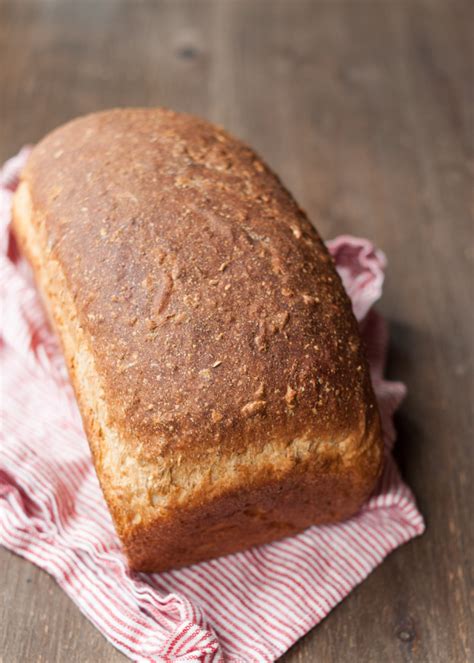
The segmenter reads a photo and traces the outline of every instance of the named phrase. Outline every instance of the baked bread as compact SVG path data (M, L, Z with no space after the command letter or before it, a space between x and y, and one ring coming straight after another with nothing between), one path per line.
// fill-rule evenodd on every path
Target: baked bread
M118 109L81 117L52 132L33 149L14 199L14 231L32 266L62 344L102 488L132 569L154 572L182 566L290 535L309 526L344 519L357 511L374 487L383 462L380 423L356 321L332 261L314 228L278 179L252 150L216 126L196 118L162 109Z

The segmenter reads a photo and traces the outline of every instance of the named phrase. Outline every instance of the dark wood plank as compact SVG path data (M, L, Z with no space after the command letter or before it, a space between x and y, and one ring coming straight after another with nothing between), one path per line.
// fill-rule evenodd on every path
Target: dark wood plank
M472 522L472 337L473 229L469 209L472 173L473 103L472 3L459 1L343 0L336 2L301 0L135 0L4 0L0 5L0 160L7 158L24 143L37 141L45 132L75 115L115 105L164 105L201 114L223 124L256 146L278 171L326 238L345 231L370 237L388 253L390 264L382 309L391 322L392 343L389 372L409 385L409 396L398 418L400 437L396 454L427 518L427 534L394 553L321 624L282 658L289 663L368 661L464 663L473 657L472 576L474 537ZM0 660L10 663L29 661L114 661L125 660L96 632L48 575L6 551L0 551Z

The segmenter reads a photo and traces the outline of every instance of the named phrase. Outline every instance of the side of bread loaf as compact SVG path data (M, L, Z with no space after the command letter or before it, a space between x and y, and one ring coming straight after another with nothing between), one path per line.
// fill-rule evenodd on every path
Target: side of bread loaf
M50 134L33 150L14 200L14 231L31 264L60 338L80 408L101 485L132 568L153 571L186 565L285 536L314 524L335 521L353 514L373 489L382 464L380 424L356 322L342 284L317 233L281 183L253 151L217 127L196 118L159 109L125 109L98 113L73 121Z

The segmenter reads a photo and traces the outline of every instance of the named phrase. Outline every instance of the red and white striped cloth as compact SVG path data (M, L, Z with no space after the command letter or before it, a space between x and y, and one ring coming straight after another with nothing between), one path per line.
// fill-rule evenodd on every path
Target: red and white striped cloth
M328 243L353 304L367 344L373 381L382 414L388 461L377 491L356 516L340 524L311 528L295 537L177 571L150 575L129 572L97 481L75 400L55 338L51 333L27 266L18 254L9 229L12 194L28 151L24 150L4 166L0 174L0 293L2 312L0 355L2 380L0 478L0 543L49 572L75 603L113 645L135 661L260 663L273 661L316 624L381 562L387 554L425 529L409 488L403 483L389 452L395 437L392 416L406 392L403 384L382 378L388 333L381 317L369 309L381 293L385 258L369 241L345 236Z

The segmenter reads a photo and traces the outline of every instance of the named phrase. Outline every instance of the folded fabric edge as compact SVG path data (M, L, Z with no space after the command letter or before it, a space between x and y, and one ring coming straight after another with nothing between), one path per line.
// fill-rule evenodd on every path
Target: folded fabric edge
M404 526L406 530L404 534L400 533L397 543L382 553L376 555L377 559L370 570L366 572L353 584L348 592L343 594L338 601L334 603L322 618L318 616L315 620L310 616L306 619L302 620L299 624L295 626L295 638L285 647L275 648L272 652L273 662L290 650L303 637L319 624L343 601L376 570L379 568L384 559L385 559L403 545L423 534L425 530L425 525L421 516L420 517L421 522L417 524L413 523L409 524L405 521ZM246 663L248 662L234 661L231 663ZM388 511L395 507L387 507Z

